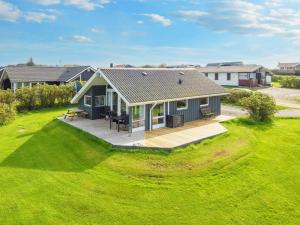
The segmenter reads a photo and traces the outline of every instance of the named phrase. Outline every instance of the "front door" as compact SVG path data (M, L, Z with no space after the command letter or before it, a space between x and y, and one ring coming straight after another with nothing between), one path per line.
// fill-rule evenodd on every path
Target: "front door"
M163 127L165 127L165 103L159 103L161 104L157 104L152 110L152 128L155 129Z

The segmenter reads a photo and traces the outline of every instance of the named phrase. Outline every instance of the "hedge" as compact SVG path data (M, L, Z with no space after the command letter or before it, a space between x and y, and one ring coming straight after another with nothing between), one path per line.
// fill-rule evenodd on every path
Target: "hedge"
M290 76L286 77L282 76L279 81L279 82L282 87L289 88L295 88L300 89L300 77L292 76Z
M46 84L42 85L38 85L31 88L30 87L26 87L16 90L15 94L10 90L0 90L0 126L6 124L12 120L13 120L16 114L16 110L19 112L26 110L30 110L44 108L49 107L66 105L70 104L70 101L75 94L75 90L74 85L71 84L58 86L54 85L49 85Z

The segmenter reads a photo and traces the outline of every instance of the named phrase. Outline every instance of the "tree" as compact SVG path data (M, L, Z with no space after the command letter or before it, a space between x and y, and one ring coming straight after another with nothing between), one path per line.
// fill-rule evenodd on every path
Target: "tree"
M265 121L270 120L275 113L276 111L276 104L274 99L268 95L262 93L256 92L249 97L241 99L240 102L241 106L245 108L249 113L251 118L254 120L259 121Z

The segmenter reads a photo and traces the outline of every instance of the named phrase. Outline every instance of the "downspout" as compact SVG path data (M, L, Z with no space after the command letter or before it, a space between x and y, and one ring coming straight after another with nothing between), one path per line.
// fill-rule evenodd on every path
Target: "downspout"
M152 111L157 104L157 103L156 101L150 109L150 116L149 114L150 118L149 124L150 122L149 126L150 124L149 129L151 132L152 128Z

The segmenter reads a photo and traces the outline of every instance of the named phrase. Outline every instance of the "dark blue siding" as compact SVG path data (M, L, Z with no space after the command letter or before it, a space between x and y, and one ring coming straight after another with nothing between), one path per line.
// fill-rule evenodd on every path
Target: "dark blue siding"
M104 111L104 108L102 107L95 107L95 96L104 95L106 95L106 86L100 85L95 85L97 86L93 86L84 94L87 95L88 95L92 97L92 103L91 107L85 106L84 103L84 96L80 99L79 104L79 108L89 113L89 115L88 117L93 120L95 119L99 119L100 117L100 112Z

